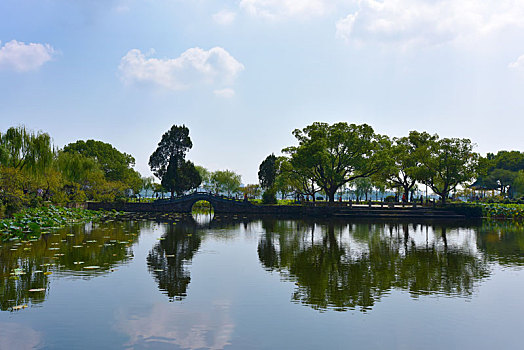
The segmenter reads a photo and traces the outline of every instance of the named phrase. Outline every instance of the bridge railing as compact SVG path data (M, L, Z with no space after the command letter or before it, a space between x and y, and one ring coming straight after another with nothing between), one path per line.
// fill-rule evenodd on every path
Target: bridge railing
M220 200L224 200L240 202L244 202L244 200L242 199L238 199L236 198L205 191L196 191L189 194L184 195L175 197L174 198L160 199L155 200L153 203L158 205L159 204L166 204L179 202L196 196L205 196Z
M332 207L354 207L361 208L365 207L382 208L413 208L430 207L434 206L434 203L426 203L422 204L419 202L394 202L372 201L362 201L358 202L354 201L339 201L335 202L317 201L314 202L310 201L308 202L302 202L302 204L306 206L323 207L329 206Z

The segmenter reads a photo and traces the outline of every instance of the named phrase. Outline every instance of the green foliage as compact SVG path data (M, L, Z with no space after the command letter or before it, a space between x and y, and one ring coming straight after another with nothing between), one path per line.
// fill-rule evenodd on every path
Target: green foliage
M444 203L452 191L456 189L458 185L471 181L476 175L478 164L478 154L473 151L473 145L469 139L448 138L440 139L436 135L433 139L425 140L425 145L422 146L426 152L421 163L420 171L417 176L434 191L433 192L439 195Z
M352 183L355 187L355 194L359 200L365 198L365 200L368 200L368 195L372 190L373 188L372 183L370 178L356 178Z
M524 170L520 170L514 178L512 186L515 197L521 198L524 197Z
M429 141L434 140L437 136L432 136L426 133L420 133L412 130L408 137L394 138L389 153L388 157L391 161L381 171L379 181L385 180L387 187L392 188L402 188L404 192L405 198L409 198L409 194L415 186L417 181L423 179L424 175L421 176L421 166L427 154Z
M62 167L75 182L85 182L85 178L94 174L97 170L102 171L105 180L109 183L115 183L117 187L124 187L124 189L131 189L135 192L140 191L142 184L140 174L132 168L135 163L135 159L130 155L119 151L111 145L100 141L90 140L85 141L81 140L64 146L62 157ZM117 182L121 182L125 186L120 186ZM78 181L79 177L82 180Z
M359 125L343 123L330 124L317 122L301 130L297 128L293 133L299 142L298 146L285 148L283 152L290 154L292 167L297 171L304 174L320 186L329 198L330 202L334 201L335 194L342 185L357 178L370 176L382 169L388 160L386 153L390 141L385 137L376 134L370 126L365 124Z
M130 156L117 150L109 144L92 140L75 142L68 145L62 151L54 150L49 135L41 132L37 133L32 132L22 127L9 128L5 134L0 134L0 201L4 211L4 215L10 215L27 206L37 206L46 200L56 204L61 204L71 201L98 200L109 201L124 197L126 189L137 191L141 189L141 181L139 173L132 169L135 160Z
M274 182L273 186L276 192L280 193L283 200L291 193L296 190L295 188L296 184L294 180L294 175L292 169L292 165L286 157L278 157L276 162L277 168L277 175Z
M179 162L174 162L169 164L167 171L162 179L162 186L172 192L174 192L180 195L189 190L197 188L201 184L202 180L200 174L192 162L183 160Z
M394 195L388 195L390 196L386 196L384 199L385 202L395 202L396 198Z
M14 168L20 170L25 170L36 174L42 172L52 164L53 158L53 153L50 136L46 133L36 133L29 131L23 126L12 127L7 130L5 134L0 134L0 164L5 166Z
M277 201L276 194L275 190L270 188L265 191L264 192L262 196L262 204L277 204Z
M173 125L170 130L163 134L160 142L158 143L158 147L150 157L149 162L150 167L153 172L158 178L162 179L167 172L169 164L183 160L188 150L192 148L192 143L189 134L189 129L184 125L181 126Z
M225 193L229 196L240 191L241 181L241 175L237 174L229 169L224 171L216 171L212 173L211 177L211 181L212 187L215 193Z
M17 212L22 209L24 205L27 205L29 201L29 197L24 194L24 184L27 183L27 177L18 169L10 167L6 167L0 166L0 204L3 208L4 215L9 216Z
M264 161L260 164L259 169L258 176L260 184L263 189L267 189L273 187L277 176L277 160L276 155L272 154L267 156Z
M496 155L489 152L486 157L481 159L482 172L478 182L486 189L498 189L503 196L513 197L518 196L522 193L520 186L519 171L524 170L524 153L517 151L500 151Z
M260 196L261 189L259 184L249 184L241 188L242 193L248 197L248 198L253 199L258 198L256 197Z
M114 216L118 213L110 212L94 211L77 208L67 208L50 206L48 207L39 207L26 209L19 213L13 215L13 218L0 220L0 240L6 240L14 238L39 237L42 233L76 222L97 220L103 217Z
M130 155L119 151L110 144L101 141L89 140L86 141L80 140L64 146L63 152L66 153L81 155L87 158L94 158L108 180L113 181L117 181L127 176L125 175L135 163L135 159Z
M484 206L476 204L460 203L454 203L441 207L436 207L436 209L446 210L450 210L460 215L464 215L467 218L480 218L485 216L485 210Z
M201 186L207 191L212 191L211 178L211 173L209 170L202 166L195 165L195 167L199 174L201 178Z
M484 216L491 218L506 219L516 219L520 220L524 219L524 204L512 204L490 203L479 203L479 206L482 206L483 210Z
M193 163L185 160L185 155L188 150L192 148L192 143L189 134L189 129L183 125L179 126L173 125L171 129L164 134L155 151L150 157L149 162L150 168L157 177L161 179L162 186L171 193L171 198L176 193L180 195L184 192L191 189L196 188L201 184L202 178L199 172L195 167Z
M142 177L141 180L141 190L144 190L147 198L149 191L153 191L154 185L154 179L151 175L151 177Z

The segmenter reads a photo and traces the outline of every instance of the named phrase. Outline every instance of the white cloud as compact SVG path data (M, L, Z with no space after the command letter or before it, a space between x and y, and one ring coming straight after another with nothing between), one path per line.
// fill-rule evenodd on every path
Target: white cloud
M27 44L14 40L13 40L0 47L0 68L11 69L20 72L35 70L39 68L45 63L52 59L53 55L55 54L55 50L48 44L31 43Z
M234 22L236 18L236 13L231 11L225 10L215 13L212 17L215 22L221 25L228 25Z
M214 90L213 92L216 96L224 98L231 98L235 96L235 92L233 89L229 88L225 88L225 89Z
M523 70L524 70L524 54L519 57L518 58L516 61L509 64L508 67L512 69Z
M189 49L176 58L170 59L151 58L144 54L138 49L132 49L122 58L119 67L122 80L127 83L148 83L175 90L180 90L203 84L209 85L220 84L220 85L232 83L238 74L244 70L244 66L232 56L227 51L220 47L215 47L207 51L197 47Z
M519 28L524 27L524 2L519 0L382 0L360 0L358 10L352 13L337 23L337 36L357 43L368 42L414 44L437 44L456 41L471 41L487 36L507 28Z
M335 1L321 0L241 0L239 7L253 15L273 19L293 17L311 17L324 15L331 7Z

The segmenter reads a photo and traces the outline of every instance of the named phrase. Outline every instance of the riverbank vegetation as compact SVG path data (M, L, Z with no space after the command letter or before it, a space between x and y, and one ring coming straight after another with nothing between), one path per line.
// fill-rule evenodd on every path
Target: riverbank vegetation
M135 161L133 157L116 149L112 145L99 141L90 140L73 142L61 149L55 147L49 134L42 132L34 132L21 126L9 128L5 133L0 133L0 217L8 217L25 208L40 207L44 202L60 205L70 202L79 202L88 200L103 201L112 201L125 198L127 191L139 191L142 185L141 175L132 168Z
M27 208L18 213L13 214L11 218L0 219L0 241L14 239L37 238L44 234L73 223L89 221L96 221L101 218L105 218L115 216L116 212L109 212L95 211L78 208L67 208L50 205L46 206L31 208Z
M186 154L193 146L187 127L174 125L163 136L149 160L150 169L161 182L156 184L153 177L143 178L133 169L135 161L131 155L121 152L108 143L92 140L77 140L60 149L52 145L50 134L40 132L33 132L22 126L9 128L5 133L0 133L0 217L9 217L25 208L39 207L44 203L60 205L70 202L94 201L145 200L150 196L160 199L167 191L173 197L199 189L214 193L260 201L265 204L324 200L332 202L353 198L357 201L389 201L402 202L423 201L421 188L426 188L426 203L429 189L431 196L440 198L441 203L460 201L509 204L483 206L486 215L496 217L520 217L518 204L524 194L524 153L517 151L500 151L483 157L474 151L475 145L467 138L448 138L426 132L412 131L404 137L391 137L377 133L367 124L350 124L343 122L332 124L317 122L292 132L298 143L283 149L281 156L269 155L259 164L259 184L243 184L240 175L230 170L211 171L186 159ZM146 199L139 198L145 193Z
M350 193L358 200L372 201L372 195L383 200L390 199L399 202L422 201L420 187L425 187L431 191L432 196L438 196L443 205L452 200L517 202L524 194L524 153L516 151L503 151L483 157L474 151L475 145L467 138L444 138L424 132L412 131L405 137L391 137L377 133L368 125L342 124L315 123L293 132L298 144L282 149L284 156L276 157L273 153L261 162L259 169L259 181L264 191L264 202L276 203L275 195L280 193L284 199L291 194L297 199L310 199L326 198L330 203Z

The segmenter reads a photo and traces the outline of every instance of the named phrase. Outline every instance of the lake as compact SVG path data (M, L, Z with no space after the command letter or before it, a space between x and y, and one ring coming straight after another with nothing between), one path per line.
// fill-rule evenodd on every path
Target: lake
M109 349L416 349L465 348L471 349L519 348L524 327L524 226L510 222L413 222L261 219L240 216L168 215L152 218L142 215L118 220L84 224L58 229L34 241L2 243L0 249L0 349L69 349L86 348Z

